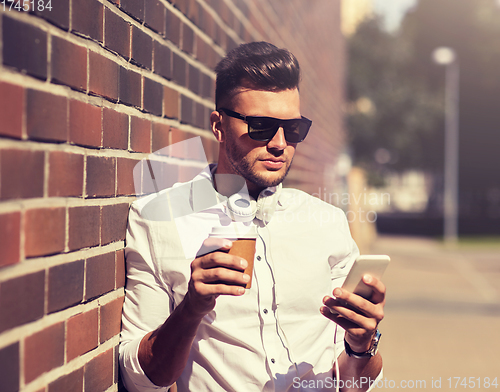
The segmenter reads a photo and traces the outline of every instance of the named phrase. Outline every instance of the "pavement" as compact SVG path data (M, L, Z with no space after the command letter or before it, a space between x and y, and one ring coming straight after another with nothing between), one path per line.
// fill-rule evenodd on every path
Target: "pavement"
M379 236L369 253L391 255L391 261L383 279L387 287L385 317L379 326L382 333L380 348L384 362L384 379L378 390L390 391L396 389L456 391L461 390L500 390L500 245L480 246L475 245L448 247L435 240L415 237Z

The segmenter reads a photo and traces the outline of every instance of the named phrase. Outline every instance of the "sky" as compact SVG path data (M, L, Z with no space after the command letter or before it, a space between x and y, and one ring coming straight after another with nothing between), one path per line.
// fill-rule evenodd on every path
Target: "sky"
M417 3L417 0L372 0L373 4L373 10L377 13L381 14L385 20L385 26L389 31L393 31L398 28L402 18L407 11L413 6Z

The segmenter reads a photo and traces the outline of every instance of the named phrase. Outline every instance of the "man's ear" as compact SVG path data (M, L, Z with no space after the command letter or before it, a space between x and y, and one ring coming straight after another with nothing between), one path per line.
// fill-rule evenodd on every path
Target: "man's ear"
M213 111L210 116L211 129L217 141L220 143L224 141L224 132L222 128L222 115L217 111Z

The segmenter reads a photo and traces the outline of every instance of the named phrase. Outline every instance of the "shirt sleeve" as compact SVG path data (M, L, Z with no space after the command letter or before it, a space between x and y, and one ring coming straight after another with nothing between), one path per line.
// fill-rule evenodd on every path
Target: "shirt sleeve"
M168 391L167 387L159 387L152 383L141 368L138 357L138 351L140 343L143 337L163 324L170 314L172 301L170 293L161 281L153 260L149 235L149 226L147 221L140 216L137 206L133 202L129 214L129 219L126 237L126 247L125 251L127 272L127 279L122 317L122 329L120 339L119 356L122 378L125 385L129 392Z

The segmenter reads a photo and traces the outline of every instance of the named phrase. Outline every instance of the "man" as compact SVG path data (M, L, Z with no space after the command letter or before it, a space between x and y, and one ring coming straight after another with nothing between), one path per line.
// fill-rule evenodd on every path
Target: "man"
M376 279L365 275L364 282L374 289L369 301L339 288L359 252L350 235L346 219L342 211L298 190L281 188L281 183L290 168L297 144L307 135L311 122L301 116L298 86L300 77L299 63L291 53L266 42L243 44L229 53L216 68L216 109L210 116L212 132L220 145L218 164L207 169L191 182L136 201L131 207L127 237L127 282L120 350L120 361L125 384L130 392L164 390L176 382L179 391L312 391L335 390L335 377L343 391L366 390L382 371L381 354L375 353L377 325L383 317L385 285ZM248 224L256 227L258 233L252 289L243 288L250 278L244 271L248 261L228 253L232 241L208 236L213 228L232 224L227 197L242 187L233 181L236 176L244 179L244 187L256 202L257 212ZM144 212L153 201L157 205L168 204L171 212L178 204L188 203L193 212L155 220ZM208 181L217 201L200 208L192 207L206 199L206 193L195 190L203 180Z

